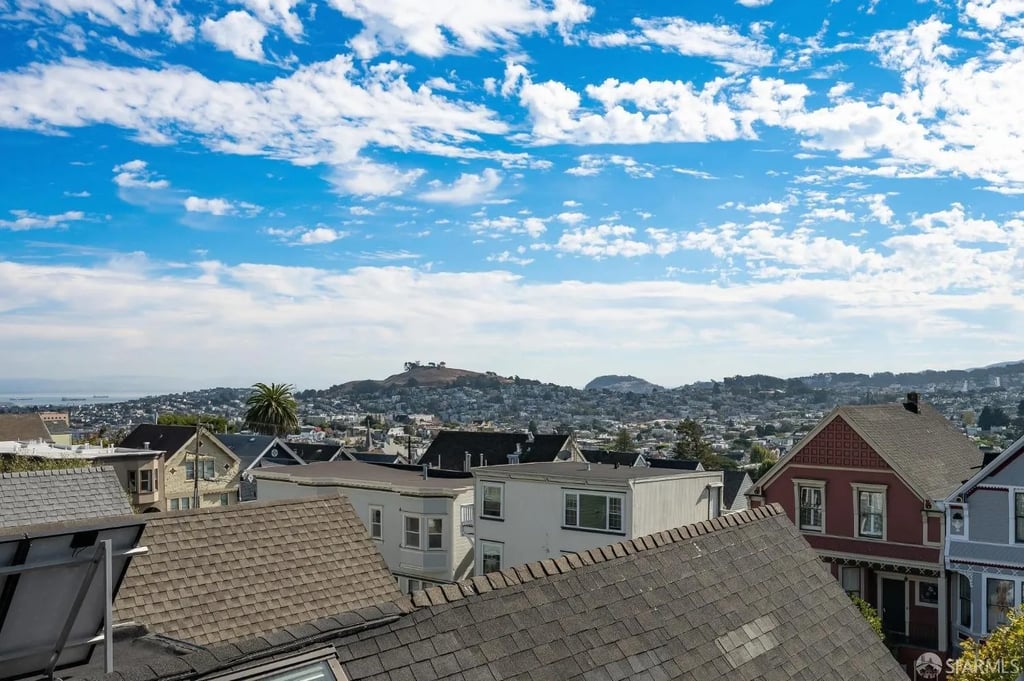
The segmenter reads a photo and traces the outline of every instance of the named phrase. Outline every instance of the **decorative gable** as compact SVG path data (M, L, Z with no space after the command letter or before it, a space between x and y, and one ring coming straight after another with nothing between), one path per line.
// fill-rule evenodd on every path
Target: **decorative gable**
M889 469L888 465L856 432L841 416L837 416L793 457L792 463L813 466L834 466L854 468Z

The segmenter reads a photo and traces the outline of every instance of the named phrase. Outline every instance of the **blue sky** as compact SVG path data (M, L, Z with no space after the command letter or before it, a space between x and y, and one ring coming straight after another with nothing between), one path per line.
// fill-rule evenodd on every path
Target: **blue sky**
M277 379L312 387L391 373L411 358L579 385L600 373L633 373L667 385L734 374L967 367L1022 357L1024 209L1024 6L1016 0L941 2L605 2L594 0L327 0L242 0L221 4L142 0L0 0L0 280L0 352L18 358L16 375L41 377L154 376L154 388Z

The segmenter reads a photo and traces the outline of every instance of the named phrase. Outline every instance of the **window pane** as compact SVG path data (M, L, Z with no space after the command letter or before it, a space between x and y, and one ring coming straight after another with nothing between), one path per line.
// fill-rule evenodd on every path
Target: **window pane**
M987 606L988 614L987 621L988 631L1007 623L1006 613L1013 607L1014 599L1014 582L1009 580L987 579Z
M419 518L408 516L405 519L405 545L411 547L416 548L420 548L420 539L419 535L420 529L420 523Z
M186 480L193 480L195 476L195 465L193 461L187 461L185 464L185 468Z
M482 555L482 570L484 574L501 570L501 553L502 549L501 545L484 542L481 547Z
M860 516L860 535L872 537L881 537L883 533L883 493L862 491L859 494Z
M482 515L496 517L501 517L502 511L501 505L502 487L491 485L484 485L483 490L483 508Z
M565 494L565 517L564 521L566 526L577 526L577 515L578 499L576 494Z
M443 521L439 518L432 518L428 520L428 548L434 549L438 549L442 548L443 532Z
M171 499L170 502L170 510L174 511L179 510L179 503L178 499Z
M608 525L609 529L622 531L622 499L618 497L609 497L608 501L609 509L609 520Z
M842 568L842 583L844 590L850 593L860 594L860 585L861 577L860 570L855 568Z
M971 599L971 583L969 577L961 574L959 577L959 619L960 625L967 628L971 628L971 616L972 612Z
M276 672L263 676L258 677L253 681L337 681L326 660L311 664L304 665L296 669L285 670Z
M804 528L821 529L822 525L822 489L817 487L799 487L800 507L800 526Z
M599 529L607 529L607 497L591 495L579 494L579 526L588 528Z

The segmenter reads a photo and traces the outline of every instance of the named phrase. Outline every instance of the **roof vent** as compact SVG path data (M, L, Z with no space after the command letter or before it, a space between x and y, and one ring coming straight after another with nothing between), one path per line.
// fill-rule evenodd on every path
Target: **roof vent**
M519 464L520 460L520 454L517 450L517 453L508 455L508 464Z
M918 392L908 392L906 397L906 401L903 404L904 408L908 411L915 414L919 413L919 407L920 397Z
M148 441L144 442L143 443L143 449L147 449L146 450L150 449L150 442Z

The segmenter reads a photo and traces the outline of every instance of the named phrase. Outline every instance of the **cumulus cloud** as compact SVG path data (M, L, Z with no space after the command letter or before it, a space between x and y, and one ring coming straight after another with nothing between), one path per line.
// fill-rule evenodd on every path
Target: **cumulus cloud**
M332 243L350 236L348 232L337 230L321 224L311 228L301 226L289 229L275 228L269 228L265 230L268 235L290 246L317 245Z
M266 25L279 27L283 32L293 40L297 40L301 38L304 30L301 22L294 10L301 0L242 0L242 4L257 18Z
M205 19L201 26L201 32L204 38L215 44L219 49L232 52L237 58L263 62L264 56L262 42L267 33L266 27L246 11L240 10L234 10L219 19Z
M431 202L456 204L461 205L480 203L488 199L502 182L502 176L496 169L486 168L480 174L462 173L451 185L444 185L436 181L431 184L432 189L419 194L420 200Z
M68 211L58 214L46 215L35 213L25 210L18 209L9 211L14 217L13 219L0 219L0 230L23 231L37 229L44 229L65 228L69 223L86 219L82 211Z
M372 0L329 0L330 5L347 16L363 23L364 29L348 43L364 59L370 59L385 50L414 52L429 57L438 57L451 52L473 52L514 46L518 36L543 31L554 25L567 40L574 26L588 21L593 10L581 0L492 0L482 3L472 0L437 0L430 2L415 0L391 0L387 2Z
M164 189L170 186L166 179L157 179L152 171L148 168L148 164L144 161L136 159L113 167L115 174L113 181L118 187L130 189Z
M14 9L23 11L38 21L50 20L62 24L69 18L83 18L102 26L113 26L128 35L135 36L141 33L162 33L179 43L190 41L194 34L191 16L178 12L176 0L12 0Z
M593 154L585 154L577 157L578 165L566 170L567 174L584 177L600 174L605 167L612 166L621 167L629 176L636 178L653 178L657 167L651 164L641 163L629 156L619 155L614 154L605 156Z
M487 257L486 261L491 262L507 264L512 264L520 266L525 266L534 262L534 259L515 255L507 250Z
M540 218L532 216L501 216L493 218L482 218L469 224L472 231L494 238L500 238L510 235L524 234L534 239L538 238L546 232L546 221Z
M222 198L202 198L190 195L183 203L186 212L205 213L217 216L234 215L242 211L250 215L258 214L263 209L259 206L245 202L235 202Z
M359 161L338 169L328 178L339 192L364 196L393 196L401 193L416 182L425 172L421 169L402 170L390 165L366 161Z
M653 253L653 247L649 243L634 239L635 228L624 225L603 224L597 226L575 229L564 232L554 246L555 250L567 253L582 255L598 259L609 257L634 257Z

